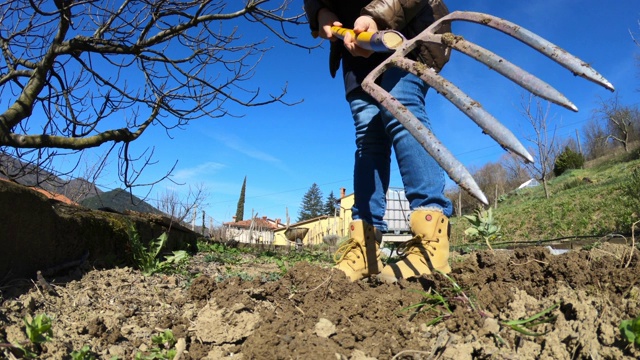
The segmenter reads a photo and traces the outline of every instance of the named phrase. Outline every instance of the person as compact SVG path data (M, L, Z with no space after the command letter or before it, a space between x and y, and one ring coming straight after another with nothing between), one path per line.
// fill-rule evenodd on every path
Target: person
M331 33L331 25L352 28L356 34L365 31L372 32L389 29L400 31L408 40L420 33L437 19L449 13L447 7L439 0L304 0L304 9L313 34L331 41L329 60L330 73L334 78L341 64L346 98L355 124L354 201L350 226L350 238L341 245L335 254L336 268L342 271L353 281L373 276L388 282L431 274L435 270L449 274L449 218L453 211L452 202L444 195L445 179L444 171L399 121L362 89L360 85L368 73L388 57L389 53L375 53L358 46L353 36L346 34L341 41ZM387 226L383 218L386 207L386 193L389 186L392 147L395 154L411 212L409 219L412 239L400 245L402 257L397 262L383 266L381 260L380 243ZM381 76L380 85L403 104L429 129L430 124L425 107L425 99L428 87L418 76L392 67ZM411 53L411 57L439 72L448 60L448 51L443 45L425 43ZM445 25L438 32L450 32L450 26Z

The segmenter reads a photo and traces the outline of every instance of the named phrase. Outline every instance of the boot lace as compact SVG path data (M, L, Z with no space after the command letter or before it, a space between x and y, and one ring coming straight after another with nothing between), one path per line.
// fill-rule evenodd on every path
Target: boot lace
M360 256L357 251L360 250L360 253L364 253L364 249L362 245L354 239L349 239L341 245L334 254L334 260L336 264L340 263L346 259L350 259L349 255L352 254L359 258Z
M424 249L428 252L430 256L434 257L434 251L437 249L429 243L433 242L438 243L440 239L430 239L421 234L418 234L408 241L403 243L398 246L397 251L398 255L403 256L411 254L422 256L424 255Z

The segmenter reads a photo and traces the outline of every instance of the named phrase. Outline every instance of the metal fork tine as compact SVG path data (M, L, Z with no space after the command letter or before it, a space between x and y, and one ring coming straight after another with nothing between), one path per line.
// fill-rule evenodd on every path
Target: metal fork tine
M438 22L461 20L476 23L493 28L517 39L535 49L572 72L574 75L579 76L598 84L612 91L616 90L612 84L585 62L576 57L565 50L530 31L518 25L503 19L488 14L473 12L461 11L457 11L449 14L438 20Z
M494 139L503 147L512 151L528 161L533 162L533 158L513 134L475 101L450 82L425 65L405 58L407 54L413 50L422 42L439 43L455 49L483 63L533 93L539 96L571 110L577 111L576 106L562 94L548 84L488 50L449 33L442 35L435 34L441 27L442 23L460 20L472 22L491 27L519 40L535 49L575 74L613 91L613 85L587 64L545 39L513 23L491 15L481 13L457 11L441 18L420 34L404 43L399 49L369 74L362 83L363 89L394 115L440 165L454 182L484 204L488 206L488 200L466 168L449 151L404 105L374 82L391 66L399 67L420 77L473 120L483 131Z
M483 108L479 103L468 96L452 83L436 73L423 64L403 57L390 59L390 63L409 72L413 73L420 77L428 84L445 97L474 121L483 131L494 139L502 146L512 151L520 156L528 162L534 162L533 158L511 131L502 124Z
M484 48L453 34L447 34L442 37L442 43L463 53L495 70L532 93L566 108L573 111L577 112L578 108L561 93L542 80L496 54Z
M379 103L391 112L426 150L440 165L453 181L485 205L489 204L487 198L468 171L435 136L429 129L425 128L423 124L401 103L373 81L365 81L362 85L366 92L376 99Z

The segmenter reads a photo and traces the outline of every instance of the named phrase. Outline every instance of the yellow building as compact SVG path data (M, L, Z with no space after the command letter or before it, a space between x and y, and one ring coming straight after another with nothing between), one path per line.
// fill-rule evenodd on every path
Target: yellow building
M273 245L290 245L295 244L297 238L301 241L303 245L319 245L325 243L329 239L341 239L349 235L349 225L352 220L351 213L351 209L354 203L354 194L346 195L343 187L341 192L339 211L335 216L322 216L296 223L282 229L274 230Z
M323 216L293 224L284 228L274 230L273 245L294 245L298 239L298 245L317 245L346 238L349 234L349 225L352 220L352 208L354 204L354 194L346 195L345 189L341 188L338 210L334 216ZM404 189L390 188L387 194L387 207L384 219L389 226L388 232L383 235L383 242L400 242L409 240L411 237L408 224L409 204L404 194Z

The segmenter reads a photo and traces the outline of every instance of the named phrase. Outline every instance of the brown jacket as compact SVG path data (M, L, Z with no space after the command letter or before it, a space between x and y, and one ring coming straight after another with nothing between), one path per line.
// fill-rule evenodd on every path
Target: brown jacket
M442 0L374 0L361 10L361 15L371 16L376 22L380 30L392 29L400 31L408 39L415 37L435 21L448 14L449 10ZM418 60L438 71L449 61L450 50L441 44L423 44L416 53ZM335 9L343 0L304 0L304 7L312 31L317 31L319 27L317 16L320 9L325 7L335 13ZM334 78L340 64L341 52L336 43L332 43L330 57L330 70ZM450 23L446 23L436 32L446 33L451 31Z

